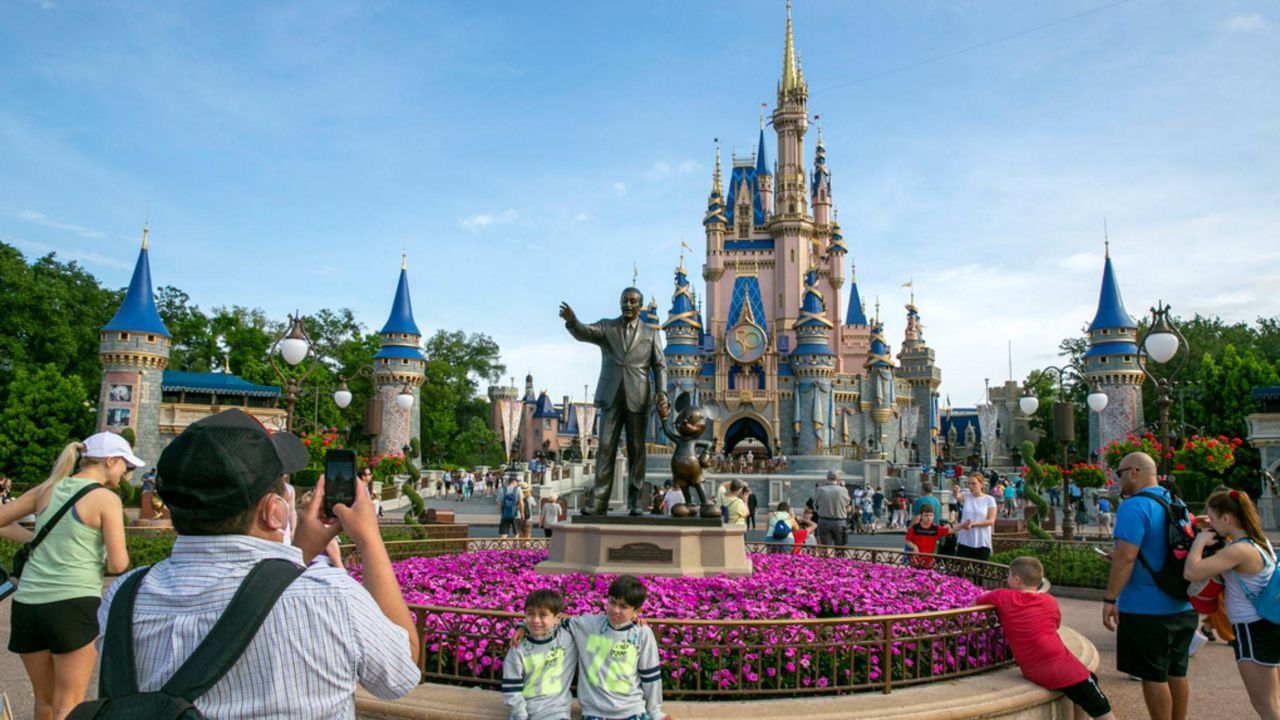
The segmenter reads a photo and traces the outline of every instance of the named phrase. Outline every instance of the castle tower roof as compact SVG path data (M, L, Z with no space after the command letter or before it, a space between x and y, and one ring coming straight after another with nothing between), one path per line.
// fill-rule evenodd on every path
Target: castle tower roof
M869 324L859 293L856 276L856 264L851 274L849 304L845 321L845 325L866 326Z
M146 333L166 337L172 337L159 315L154 298L149 266L147 234L148 230L144 228L142 245L131 280L122 303L113 317L101 330L105 331Z
M797 62L792 30L791 13L791 2L788 0L786 6L787 14L782 75L779 82L779 95L782 96L797 93L807 94L799 63Z
M763 124L763 115L762 117L761 126L758 143L758 148L756 156L756 176L770 176L771 174L767 164L765 141L765 134Z
M794 327L820 326L828 328L832 327L832 322L826 318L826 310L822 295L818 287L818 272L816 268L812 268L805 274L805 285L802 294L800 313Z
M672 297L672 303L667 321L663 324L664 329L682 326L701 328L702 324L697 311L695 301L685 268L681 265L675 272L675 287Z
M421 337L421 333L414 319L407 277L407 265L402 258L402 267L389 318L380 331L380 334L409 334Z
M868 368L879 367L894 367L888 343L885 341L883 324L877 319L871 329L871 343L866 362L864 366Z
M655 298L651 297L649 304L644 307L640 313L640 320L650 327L655 329L659 329L661 325Z
M1111 260L1108 252L1105 259L1102 283L1097 311L1093 320L1089 327L1090 332L1103 329L1136 328L1136 324L1125 310Z

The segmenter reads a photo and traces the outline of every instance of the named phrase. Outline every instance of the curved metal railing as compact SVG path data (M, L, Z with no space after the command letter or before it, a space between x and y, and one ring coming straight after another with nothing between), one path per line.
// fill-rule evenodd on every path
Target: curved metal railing
M755 620L647 619L662 653L664 696L672 699L701 700L805 696L875 690L887 693L893 688L952 679L1004 666L1013 662L994 607L984 606L922 613L883 616ZM495 689L501 685L502 661L521 613L505 611L420 605L410 605L421 641L423 680ZM892 549L801 546L801 554L891 565L908 565L964 578L985 589L1004 585L1007 566L961 558L915 554ZM476 551L542 548L548 545L547 539L470 538L386 543L392 560ZM769 552L778 546L765 543L747 543L749 552ZM344 545L344 559L359 563L359 553Z

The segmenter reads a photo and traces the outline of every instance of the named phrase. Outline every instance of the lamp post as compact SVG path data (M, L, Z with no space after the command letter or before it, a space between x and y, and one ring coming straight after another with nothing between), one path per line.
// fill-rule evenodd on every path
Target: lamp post
M1056 374L1058 379L1058 392L1053 407L1053 421L1052 428L1054 440L1061 445L1063 467L1066 467L1068 460L1068 447L1075 440L1074 415L1074 405L1066 399L1064 390L1065 376L1069 372L1081 381L1087 382L1081 370L1072 364L1061 366L1050 366L1040 371L1042 376L1051 373ZM1074 541L1075 520L1070 508L1071 500L1068 477L1064 472L1062 480L1063 511L1062 536L1065 541ZM1090 411L1100 413L1106 408L1109 397L1096 386L1091 386L1087 399L1087 403ZM1027 416L1033 415L1039 407L1039 400L1028 386L1027 393L1019 401L1019 408Z
M1161 475L1168 475L1170 459L1168 455L1171 443L1169 424L1169 411L1174 402L1173 395L1177 376L1189 362L1189 345L1181 332L1169 319L1170 306L1159 302L1151 309L1152 321L1143 338L1139 340L1139 364L1146 378L1156 386L1156 405L1158 409L1162 450L1159 462ZM1156 377L1149 369L1146 359L1161 364L1168 363L1178 355L1179 350L1183 351L1181 361L1163 378Z
M313 351L313 345L305 329L304 318L299 314L289 316L289 327L274 343L269 354L270 364L280 380L283 389L286 408L286 431L293 433L294 412L305 382L320 364ZM294 377L286 374L277 361L277 354L290 366L297 366L310 354L311 364L300 377Z
M340 384L333 394L333 399L336 405L341 409L347 408L353 400L353 395L348 386L348 382L362 376L373 377L373 369L369 366L362 366L358 370L347 376L339 376Z

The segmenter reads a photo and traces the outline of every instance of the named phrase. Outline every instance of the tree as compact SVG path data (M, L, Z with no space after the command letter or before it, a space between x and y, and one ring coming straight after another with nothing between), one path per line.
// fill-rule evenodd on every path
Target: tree
M428 446L435 442L440 456L433 460L470 466L500 461L502 456L496 434L486 425L490 412L488 399L479 393L480 383L484 381L495 382L505 370L497 344L486 335L440 330L427 341L426 351L428 358L425 383L422 388L420 414L423 435Z
M33 368L19 367L5 391L7 401L0 413L0 465L22 482L38 482L46 477L63 447L69 442L86 437L93 431L94 415L84 386L78 376L63 374L56 364L48 363Z

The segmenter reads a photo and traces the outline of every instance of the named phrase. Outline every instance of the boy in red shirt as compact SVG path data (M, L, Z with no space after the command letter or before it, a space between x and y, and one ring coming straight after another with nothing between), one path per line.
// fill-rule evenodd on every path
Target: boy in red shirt
M1061 614L1055 599L1042 589L1044 567L1034 557L1018 557L1009 564L1008 588L984 593L975 600L975 605L993 605L997 609L1005 636L1024 677L1047 689L1060 691L1075 704L1074 720L1089 718L1115 720L1109 701L1098 686L1096 677L1066 648L1057 632L1061 622Z
M911 552L920 553L926 555L933 555L940 539L949 536L949 528L934 524L934 509L928 505L922 505L918 522L910 526L906 535L906 549ZM911 566L919 568L932 568L935 560L931 557L911 556Z

